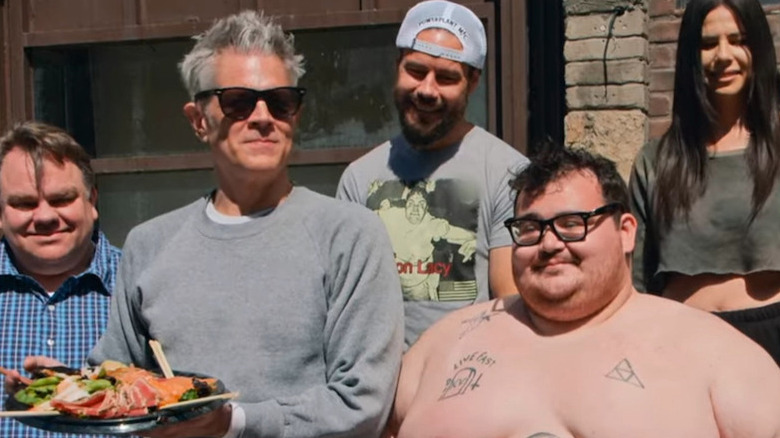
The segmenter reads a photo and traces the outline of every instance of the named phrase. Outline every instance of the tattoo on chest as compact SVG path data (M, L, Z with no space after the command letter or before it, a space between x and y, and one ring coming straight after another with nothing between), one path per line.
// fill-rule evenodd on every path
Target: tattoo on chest
M468 319L461 321L462 330L458 338L461 339L465 336L471 332L475 330L480 326L485 323L490 322L490 318L494 315L500 312L494 311L482 311L480 314Z
M558 436L550 433L544 432L537 432L527 437L530 438L559 438Z
M485 370L493 366L497 362L486 352L474 352L463 357L453 364L453 371L451 376L446 379L444 388L439 400L442 400L462 395L479 387L479 383Z
M645 388L628 359L624 358L608 373L605 376L605 377L632 385L643 389Z

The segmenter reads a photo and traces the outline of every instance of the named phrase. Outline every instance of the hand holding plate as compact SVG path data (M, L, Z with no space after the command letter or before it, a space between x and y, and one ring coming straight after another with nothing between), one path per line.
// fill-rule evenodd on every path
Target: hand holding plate
M189 420L178 422L173 424L160 426L152 430L146 432L142 432L143 436L151 438L170 438L221 437L225 435L230 427L232 415L232 408L230 404L225 404L216 409L204 415Z
M4 384L4 389L6 394L13 394L22 387L31 384L32 380L23 376L17 371L0 367L0 374L5 375ZM29 372L31 372L42 367L50 367L63 366L63 364L55 359L43 356L28 356L24 362L24 368Z
M31 384L31 379L21 376L19 372L15 370L11 370L1 367L0 368L0 374L5 375L4 383L4 387L5 393L9 394L13 394L21 387Z

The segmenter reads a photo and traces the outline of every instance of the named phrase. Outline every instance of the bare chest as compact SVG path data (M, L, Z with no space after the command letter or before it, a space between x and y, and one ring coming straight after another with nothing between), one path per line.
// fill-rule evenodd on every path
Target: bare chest
M688 437L718 437L707 390L695 369L670 365L667 354L678 354L673 351L657 351L665 346L645 346L638 348L614 339L593 343L531 343L524 348L503 346L501 341L470 344L466 342L448 354L429 360L416 395L400 431L399 438L429 437L434 438L482 437L533 438Z

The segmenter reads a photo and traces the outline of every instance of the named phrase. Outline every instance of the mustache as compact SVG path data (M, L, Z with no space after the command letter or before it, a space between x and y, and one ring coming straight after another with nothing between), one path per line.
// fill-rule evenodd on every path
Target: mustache
M551 265L564 264L571 264L577 266L580 264L580 260L577 258L569 255L569 256L558 253L552 253L540 252L538 260L531 266L533 270L541 270Z
M408 93L403 95L401 101L404 107L413 107L430 112L438 112L442 113L448 109L446 102L432 98L421 96L415 93Z

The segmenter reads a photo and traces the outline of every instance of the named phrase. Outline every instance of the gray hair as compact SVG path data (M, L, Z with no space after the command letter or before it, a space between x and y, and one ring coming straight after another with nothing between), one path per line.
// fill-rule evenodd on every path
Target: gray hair
M204 90L207 75L213 75L213 67L216 56L223 50L233 49L241 53L259 52L278 56L284 63L287 68L293 85L297 85L298 80L305 72L303 65L303 56L295 53L293 36L285 34L281 26L271 18L250 9L218 20L206 31L194 37L197 42L193 48L178 65L183 82L191 98L197 93Z

